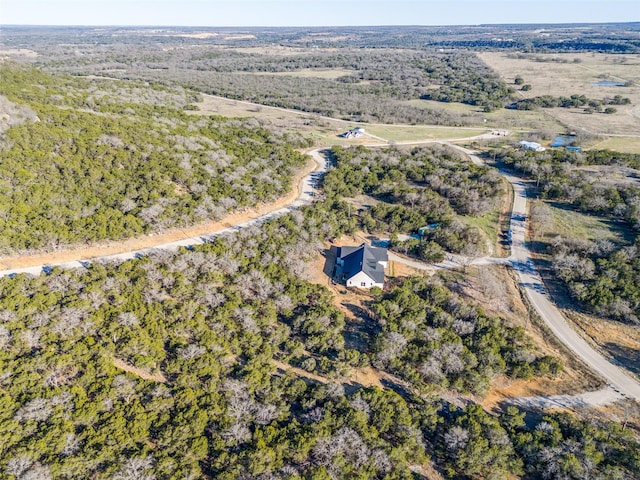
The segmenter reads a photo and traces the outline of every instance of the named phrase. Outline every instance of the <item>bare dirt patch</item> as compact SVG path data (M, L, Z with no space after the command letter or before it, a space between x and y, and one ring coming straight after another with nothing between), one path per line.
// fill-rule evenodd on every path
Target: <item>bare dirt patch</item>
M112 360L114 366L120 369L133 374L145 380L153 381L166 384L167 380L163 373L159 371L155 373L152 373L146 370L138 368L125 362L122 360L114 357Z
M275 366L280 370L286 372L291 372L300 377L325 384L334 383L340 383L346 386L349 385L359 387L375 387L384 388L382 381L388 375L371 367L359 368L353 368L349 375L335 379L331 379L327 377L309 372L303 369L296 367L284 362L274 360Z
M497 378L492 383L489 393L481 402L484 407L490 409L497 408L501 402L511 398L526 396L569 394L589 390L594 390L601 386L601 382L593 373L589 372L551 337L544 327L532 317L516 283L512 272L506 266L492 265L469 268L466 276L461 277L456 290L474 303L483 308L487 314L502 317L512 325L521 327L526 330L534 346L534 350L538 356L551 355L559 358L564 366L563 372L556 376L536 377L530 380L511 379L506 377Z
M389 276L395 279L400 279L405 277L425 275L425 270L419 270L400 262L390 261L389 264ZM433 273L430 271L426 274L430 275Z
M25 256L4 257L0 259L0 268L11 269L50 264L55 264L77 260L86 260L98 257L139 250L187 238L213 233L242 223L283 207L294 201L300 195L302 178L312 172L317 165L311 158L302 170L296 174L293 180L295 187L292 191L272 203L264 204L232 214L219 221L210 221L188 227L169 230L165 232L119 241L102 242L87 246L72 247L61 251Z
M636 435L640 435L640 403L630 400L627 400L610 405L587 410L585 417L592 419L597 418L607 421L614 421L622 424L623 428L632 430Z
M437 470L435 463L431 462L421 465L411 466L411 470L420 476L420 478L424 478L428 480L444 480L445 477Z
M274 365L280 370L286 372L291 372L300 377L305 378L321 383L326 384L336 382L323 376L312 373L300 368L296 367L284 362L274 360Z
M331 276L335 262L336 247L347 245L360 245L368 239L361 233L353 235L345 235L337 239L333 243L325 242L323 251L310 261L307 268L309 281L327 287L332 294L333 305L345 315L346 323L344 335L347 348L355 349L361 352L368 352L370 347L370 340L377 327L369 309L368 305L372 298L367 291L346 288L345 286L332 281Z

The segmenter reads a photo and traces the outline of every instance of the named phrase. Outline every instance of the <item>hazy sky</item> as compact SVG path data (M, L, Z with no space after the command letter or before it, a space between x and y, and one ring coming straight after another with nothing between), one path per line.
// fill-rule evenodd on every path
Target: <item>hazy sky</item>
M564 23L587 22L621 22L640 21L640 2L636 0L506 0L500 1L462 0L163 0L0 0L0 24L71 25L176 25L207 26L327 26L350 25L469 25L485 23Z

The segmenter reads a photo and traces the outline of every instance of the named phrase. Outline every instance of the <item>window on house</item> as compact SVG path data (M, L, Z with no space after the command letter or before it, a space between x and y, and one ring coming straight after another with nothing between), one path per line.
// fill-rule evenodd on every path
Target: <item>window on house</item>
M366 286L366 282L361 282L361 286L365 287Z

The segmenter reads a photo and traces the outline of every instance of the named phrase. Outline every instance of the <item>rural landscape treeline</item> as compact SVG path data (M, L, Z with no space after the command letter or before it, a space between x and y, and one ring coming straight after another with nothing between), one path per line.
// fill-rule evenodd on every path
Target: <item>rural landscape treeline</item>
M510 254L513 190L505 175L518 176L532 203L526 218L528 247L554 299L583 330L603 333L591 342L633 374L638 374L640 299L640 151L637 138L623 130L620 151L602 147L607 136L589 129L574 131L563 119L567 111L614 124L640 101L638 78L594 93L540 91L532 71L506 75L489 66L478 52L502 52L504 60L575 67L593 58L640 72L638 25L559 26L543 38L527 27L501 26L511 40L499 41L491 28L272 29L231 30L3 27L0 70L0 262L7 271L34 254L47 255L179 231L183 227L220 222L227 230L199 245L154 251L125 261L86 259L80 269L46 265L41 274L11 274L0 277L0 479L413 479L634 479L640 469L640 412L634 399L546 410L518 400L601 389L604 383L551 334L506 263ZM331 278L336 247L366 242L382 242L391 254L384 289L352 290ZM297 187L296 174L309 166L312 148L328 163L327 172L314 178L312 201L281 215L251 222L250 211L278 202ZM549 145L558 135L575 148L526 149L521 140ZM484 163L476 164L452 142L475 150ZM351 140L337 136L357 125L364 133Z

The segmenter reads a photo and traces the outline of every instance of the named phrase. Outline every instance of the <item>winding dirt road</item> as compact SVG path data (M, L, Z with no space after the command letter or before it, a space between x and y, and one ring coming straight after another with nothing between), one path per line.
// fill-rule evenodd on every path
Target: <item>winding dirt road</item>
M522 404L534 402L536 406L551 405L586 403L593 405L605 404L625 397L640 400L640 383L613 364L593 348L570 326L556 307L550 300L545 287L532 261L525 242L527 201L523 180L501 171L513 187L515 193L511 220L512 242L512 255L507 259L482 258L470 263L476 264L491 263L510 263L517 272L522 286L541 317L558 338L562 342L591 368L602 376L608 383L607 387L597 392L587 392L572 396L538 397L529 400L521 399ZM94 261L122 261L146 255L156 250L176 250L181 247L188 247L205 243L216 236L259 224L273 218L283 215L312 202L316 193L315 182L327 169L326 160L321 154L322 148L309 152L318 166L300 180L297 190L290 195L284 205L270 206L263 214L202 233L169 242L159 242L145 248L86 258L76 258L59 262L44 262L26 267L1 270L0 277L23 273L38 275L55 266L66 268L81 268ZM419 269L455 268L461 265L460 259L451 258L435 266L401 258L391 253L391 258ZM484 165L483 161L472 151L442 140L436 141L431 140L419 142L399 142L404 145L435 143L447 144L463 152L477 165ZM491 138L490 134L464 139Z
M37 275L44 273L57 266L64 268L82 268L95 261L109 262L114 261L123 261L146 255L156 250L165 250L174 251L181 247L189 247L205 243L216 236L228 233L254 225L258 225L270 219L283 215L312 202L317 191L315 187L317 178L325 172L327 167L325 159L320 153L323 149L309 151L316 168L305 168L296 188L287 196L269 205L242 215L234 215L212 225L209 230L203 230L202 225L178 231L182 239L166 241L167 237L176 237L176 232L144 238L145 248L127 249L128 242L103 247L97 246L90 250L99 253L88 257L85 249L66 251L21 258L22 263L31 261L31 265L0 270L0 277L16 275L22 273ZM4 263L11 263L12 259L3 259ZM118 249L117 253L104 253L112 251ZM62 256L64 260L56 260Z
M589 396L582 396L581 400L595 405L626 397L640 401L640 383L606 358L587 343L572 327L566 320L560 311L550 299L548 292L534 264L526 244L527 198L523 179L505 172L501 172L515 190L510 226L512 234L512 251L509 261L519 276L521 285L540 316L557 338L587 365L605 379L608 387L598 392L590 392ZM473 152L464 149L474 163L482 162ZM566 400L568 396L559 396L555 401Z
M589 345L566 320L560 311L550 299L548 292L536 268L526 244L527 198L523 179L504 171L500 171L515 190L510 223L511 237L511 256L505 259L501 258L485 257L471 261L460 256L452 257L438 264L432 265L412 260L390 253L389 259L417 269L434 272L439 269L456 268L464 263L478 265L496 263L507 264L513 267L520 279L520 284L541 318L557 338L591 369L599 374L607 383L606 387L596 391L579 393L575 395L564 395L533 397L514 399L512 403L522 406L551 407L574 407L584 405L598 406L609 404L627 397L640 402L640 383ZM483 161L471 150L456 145L448 144L452 147L466 154L475 165L484 165Z

